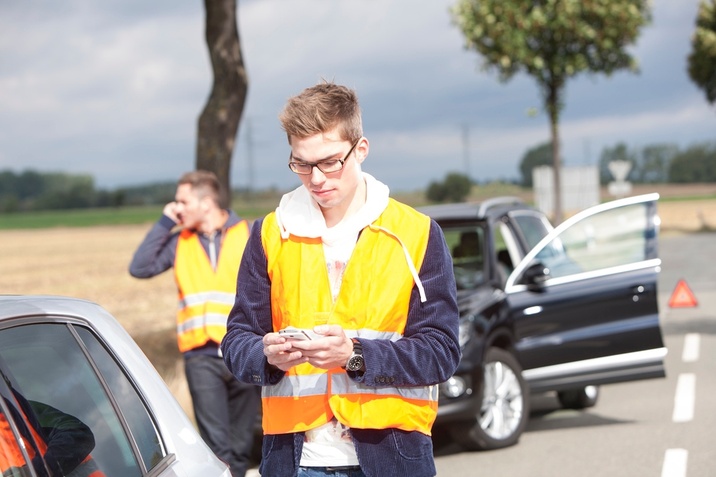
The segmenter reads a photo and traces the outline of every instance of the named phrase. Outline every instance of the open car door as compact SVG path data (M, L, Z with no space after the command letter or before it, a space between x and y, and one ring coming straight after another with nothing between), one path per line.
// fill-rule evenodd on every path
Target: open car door
M517 355L523 367L523 374L533 392L566 389L665 376L664 359L666 352L660 327L657 297L657 280L660 267L657 244L659 221L656 209L658 194L650 194L608 202L583 211L561 224L535 246L515 268L508 278L505 288L516 335Z

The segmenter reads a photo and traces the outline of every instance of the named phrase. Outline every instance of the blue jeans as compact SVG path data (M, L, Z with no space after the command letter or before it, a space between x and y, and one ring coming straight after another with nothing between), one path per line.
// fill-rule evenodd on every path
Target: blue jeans
M323 477L327 476L332 477L366 477L362 470L356 467L350 467L345 470L337 470L338 468L314 467L299 467L298 477Z
M259 413L260 399L260 387L240 382L229 371L222 358L206 355L193 355L185 359L185 371L192 400L195 417L200 435L215 454L223 461L229 465L232 477L244 477L249 466L254 439L254 431Z

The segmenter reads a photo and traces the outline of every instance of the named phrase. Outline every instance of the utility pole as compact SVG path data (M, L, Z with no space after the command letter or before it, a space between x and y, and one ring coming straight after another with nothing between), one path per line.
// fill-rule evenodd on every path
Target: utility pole
M465 168L465 173L468 178L470 178L470 172L469 137L469 127L467 123L462 123L462 138L463 156Z
M252 204L253 198L252 187L255 182L254 177L254 145L251 118L246 118L246 123L247 129L246 136L247 150L247 177L248 181L247 186L247 202Z

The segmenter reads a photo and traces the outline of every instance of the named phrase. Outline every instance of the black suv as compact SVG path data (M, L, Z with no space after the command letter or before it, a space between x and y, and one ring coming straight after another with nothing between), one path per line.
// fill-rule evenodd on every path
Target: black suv
M586 408L596 404L600 384L664 377L664 358L666 354L659 322L656 287L660 263L657 251L659 221L656 211L657 193L605 203L580 212L554 229L544 214L513 197L496 198L477 204L450 204L424 207L420 210L439 222L452 253L460 316L461 363L453 377L441 385L436 427L446 429L453 439L469 450L499 449L516 443L528 422L530 393L556 392L560 402L566 408Z

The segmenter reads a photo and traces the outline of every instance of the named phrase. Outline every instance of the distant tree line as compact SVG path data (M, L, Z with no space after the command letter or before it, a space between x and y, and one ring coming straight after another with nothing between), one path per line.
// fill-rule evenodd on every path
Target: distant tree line
M629 148L625 143L619 143L613 147L603 149L598 164L601 185L614 181L608 167L609 162L620 160L630 162L631 168L627 180L634 183L693 183L716 182L716 142L707 142L692 145L683 150L672 144L662 144L650 145L640 148ZM523 186L532 188L532 172L535 167L552 164L552 152L551 143L547 142L528 150L523 157L519 167Z
M629 148L624 142L603 149L598 162L598 167L601 185L605 185L614 180L608 166L611 161L625 161L632 164L627 180L633 183L701 183L716 182L716 142L706 142L692 145L683 150L672 144L663 144L649 145L642 148ZM431 181L424 196L431 202L460 202L467 198L472 187L477 183L465 174L450 172L441 180ZM520 181L514 181L527 189L533 187L533 168L540 166L553 166L551 142L545 142L526 151L519 165Z
M70 174L58 172L44 173L32 170L27 170L17 173L10 170L0 171L0 213L8 213L39 210L72 209L137 205L162 204L173 200L177 182L157 183L109 190L96 188L92 176L84 174Z

